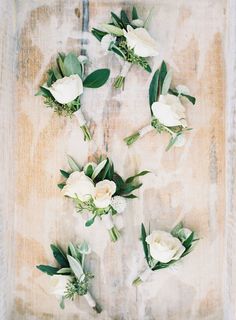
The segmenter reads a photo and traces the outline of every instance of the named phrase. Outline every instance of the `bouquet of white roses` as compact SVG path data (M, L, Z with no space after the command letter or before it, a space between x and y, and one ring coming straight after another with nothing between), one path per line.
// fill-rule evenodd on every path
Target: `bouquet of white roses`
M111 160L101 158L98 163L90 162L81 168L79 166L72 158L68 156L68 161L71 169L70 172L62 170L60 172L66 180L57 185L62 191L65 196L73 199L77 210L80 213L89 213L90 217L86 222L85 226L91 226L94 222L96 217L100 218L104 224L110 235L111 240L115 242L119 238L120 234L117 228L112 221L112 216L116 214L121 213L125 210L126 204L126 199L132 199L137 197L132 192L142 186L142 183L136 183L136 178L137 178L146 174L150 171L143 171L125 180L118 174L114 170L114 166Z
M190 95L187 86L179 85L175 88L171 88L172 70L167 71L167 67L164 61L163 61L160 68L155 72L149 87L149 101L151 112L151 124L144 127L132 135L124 139L127 145L131 145L138 139L154 129L159 133L165 132L169 133L171 137L166 150L167 151L173 146L179 147L184 145L186 140L184 132L191 130L187 125L184 105L182 103L181 99L187 99L194 105L196 99Z
M86 242L84 242L77 246L69 243L68 249L66 254L58 245L51 245L51 249L54 257L58 264L56 267L48 265L38 265L37 268L41 271L51 276L50 287L51 294L55 294L60 301L60 307L64 310L64 300L67 299L73 300L78 295L84 297L91 308L92 307L98 314L102 311L101 307L96 303L94 299L91 295L88 289L89 287L90 281L94 276L90 272L86 270L85 263L85 258L91 251L91 250Z
M57 65L52 68L47 72L48 76L47 81L44 85L40 86L40 90L36 94L44 97L45 99L44 103L47 107L51 107L59 115L70 116L75 115L84 134L84 140L91 140L91 135L87 125L87 121L85 119L81 110L81 96L83 93L84 88L98 88L105 84L109 77L110 73L110 69L99 69L91 73L85 78L85 65L88 59L84 56L77 57L74 53L70 52L69 54L59 53L57 60Z
M168 232L157 230L153 231L147 235L145 228L143 224L141 226L141 239L145 256L146 261L149 267L144 271L133 281L133 285L138 285L143 282L147 280L148 278L154 271L170 267L191 252L195 241L197 241L196 237L194 232L189 229L184 227L182 223L179 223L170 233Z
M120 74L115 80L114 85L115 88L121 88L124 84L125 78L129 70L133 64L137 64L150 73L151 69L146 59L148 57L157 56L158 54L156 42L149 34L145 27L148 20L147 18L145 22L139 18L136 8L133 6L132 13L132 19L130 20L124 10L121 10L120 17L115 14L116 13L111 12L111 22L102 24L100 30L93 28L92 33L101 43L102 48L107 52L110 51L116 54L125 61Z

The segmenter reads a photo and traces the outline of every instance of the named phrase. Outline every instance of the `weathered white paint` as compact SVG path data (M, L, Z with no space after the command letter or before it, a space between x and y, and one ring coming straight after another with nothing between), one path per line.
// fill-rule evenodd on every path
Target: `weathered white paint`
M159 41L160 57L151 61L156 68L163 57L173 67L175 84L185 84L198 99L197 107L187 106L188 120L194 130L189 134L186 146L164 153L168 137L149 133L129 148L121 140L146 125L150 118L147 93L151 75L134 66L127 75L124 91L116 91L111 87L114 77L121 71L122 65L113 55L104 56L98 42L86 31L86 27L74 12L77 7L82 14L82 1L64 1L52 0L11 2L2 0L0 5L1 12L0 52L1 60L0 69L1 135L2 139L1 166L5 184L1 183L1 201L3 222L1 232L1 255L3 259L1 276L1 319L33 320L38 319L107 319L144 320L159 319L178 320L187 319L228 320L235 319L235 260L234 256L235 164L235 80L234 76L235 42L235 1L208 0L192 1L184 0L180 1L160 0L155 7L150 24L150 33ZM117 225L124 225L122 239L115 244L111 243L101 220L88 229L83 228L85 218L75 215L72 203L64 199L55 186L60 178L58 170L66 166L66 152L76 158L81 164L101 153L107 153L114 161L117 171L125 177L139 170L150 169L153 173L143 178L143 188L137 192L139 200L129 201L126 211L114 220ZM58 52L73 50L79 53L81 48L81 37L88 40L82 43L92 61L89 70L107 65L111 70L112 78L106 86L98 90L87 90L83 99L83 111L90 124L94 137L93 142L85 143L76 118L71 119L59 118L43 105L42 99L33 96L48 67ZM105 309L99 316L89 309L84 298L66 305L66 309L61 312L54 297L46 295L47 278L33 267L38 263L52 262L49 244L56 241L61 244L82 239L87 239L94 250L90 265L96 276L90 293ZM145 267L141 245L138 241L140 222L150 223L152 227L168 229L181 219L198 232L201 239L195 250L178 267L175 273L163 271L153 274L147 282L136 289L131 286L131 282ZM89 0L90 28L106 20L111 10L118 12L124 2ZM134 2L144 17L156 1L147 0ZM225 187L225 166L227 162L227 191ZM126 1L125 7L132 5L134 1ZM226 190L227 212L225 217L225 194ZM228 127L225 140L225 120Z

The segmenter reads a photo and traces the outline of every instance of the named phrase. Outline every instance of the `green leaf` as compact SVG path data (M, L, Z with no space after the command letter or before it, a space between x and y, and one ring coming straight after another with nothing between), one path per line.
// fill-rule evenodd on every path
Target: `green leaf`
M95 214L92 218L86 221L85 226L88 227L90 226L94 223L96 216Z
M158 68L154 74L149 87L149 104L151 108L152 104L158 100L158 88L159 78L159 74L160 72Z
M164 81L167 74L167 67L165 62L163 61L160 68L159 81L159 86L158 90L159 94L161 94Z
M124 26L122 21L115 13L111 12L111 15L114 21L115 23L116 21L117 26L123 29L125 26Z
M91 32L97 39L97 40L101 41L104 36L107 35L107 32L104 32L95 28L93 28Z
M55 245L51 244L51 246L50 246L53 253L53 255L54 257L61 267L68 267L69 265L65 255L61 248Z
M59 53L57 60L57 62L59 69L64 77L65 75L66 77L66 72L64 66L64 61L65 57L64 53Z
M180 95L187 98L193 105L196 103L196 98L192 96L182 93ZM173 89L169 89L169 93L173 95L178 96L179 94L177 90Z
M71 174L63 170L60 170L60 172L62 175L63 176L66 178L69 178L70 175Z
M166 95L168 93L172 79L173 71L171 70L169 70L166 75L163 83L162 88L161 94L164 95Z
M70 167L72 170L73 171L80 171L80 168L76 161L70 156L68 154L67 157L68 163Z
M88 165L86 168L85 172L86 176L90 177L90 179L92 175L94 171L94 170L92 165Z
M65 57L64 62L64 72L66 76L71 76L69 75L78 74L81 78L82 74L82 68L77 56L73 53L71 52Z
M64 188L66 184L64 183L61 183L57 184L57 185L59 189L63 189Z
M142 185L142 183L141 183L137 185L127 184L125 184L122 189L121 192L122 195L127 195L133 191L140 188Z
M147 63L144 67L145 70L150 73L152 72L152 70L149 64Z
M149 266L149 252L148 245L146 241L146 238L147 236L144 224L142 222L141 229L141 239L143 246L145 257L146 260Z
M133 5L132 12L132 20L134 20L139 19L136 7L134 6Z
M84 272L80 263L81 262L79 262L74 258L68 255L67 254L67 258L69 262L70 267L78 280L80 279L80 278L84 273Z
M99 69L89 74L84 81L83 84L84 87L93 88L98 88L104 85L108 79L110 75L110 70L108 69Z
M52 70L54 74L54 75L57 80L62 78L63 75L61 73L58 69L59 68L54 67Z
M131 24L127 15L126 14L124 10L121 10L120 16L121 18L121 20L124 26L126 27L128 27L126 26Z
M125 196L122 197L130 199L138 198L136 195L132 194Z
M40 270L42 272L47 274L51 276L56 275L59 270L59 268L54 267L47 265L39 265L35 267Z
M192 232L190 235L182 244L186 249L189 249L190 248L192 243L194 239L194 234L196 233Z
M44 87L42 86L41 85L39 91L34 95L37 96L42 96L47 98L48 97L52 98L54 99L50 91Z
M175 143L179 135L181 135L181 133L177 133L176 135L171 137L167 146L165 150L165 151L169 151L170 149Z
M137 177L143 176L151 172L149 171L145 170L147 171L143 171L135 175L130 177L124 182L129 183L130 183L134 181Z

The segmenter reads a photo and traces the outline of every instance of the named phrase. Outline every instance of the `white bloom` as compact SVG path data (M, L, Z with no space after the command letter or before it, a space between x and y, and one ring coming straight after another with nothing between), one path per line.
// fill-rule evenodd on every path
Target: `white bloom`
M51 87L47 88L51 93L58 103L65 104L71 102L83 93L83 84L81 78L76 74L60 79L53 83Z
M168 94L166 95L160 95L159 100L158 102L154 102L152 105L152 110L155 117L164 125L168 127L181 126L186 127L187 125L185 118L185 108L181 103L180 99L176 96L174 95Z
M111 44L114 43L115 43L116 39L117 38L111 35L112 34L108 34L104 36L103 37L100 43L103 50L107 52L109 49Z
M144 21L140 19L135 19L131 21L131 24L137 27L143 27L144 25Z
M157 56L158 55L157 46L155 41L149 34L145 28L138 28L134 29L130 26L128 24L127 29L127 30L128 31L124 30L124 35L126 38L128 46L133 49L135 54L141 57Z
M182 147L186 142L186 138L184 134L182 134L178 136L174 144L175 147Z
M95 190L93 182L90 178L86 176L84 172L81 172L77 171L72 173L69 177L66 182L66 186L63 189L64 195L73 198L77 195L77 196L81 201L85 201L89 199L90 197L94 195L94 190Z
M153 231L150 235L146 237L146 242L149 244L150 248L150 253L152 257L156 260L161 262L166 263L172 260L178 260L181 256L185 250L185 248L182 244L180 240L178 238L174 237L169 233L164 231Z
M111 198L114 193L115 193L116 189L116 184L112 181L108 180L104 180L99 182L98 182L95 187L94 202L97 208L104 208L108 207L111 203Z
M60 297L64 296L68 282L72 279L71 276L59 275L54 275L50 277L50 294L53 294L59 297Z
M121 213L124 212L124 211L126 207L126 202L125 198L124 198L120 196L114 196L116 197L112 197L111 201L111 205L117 213Z

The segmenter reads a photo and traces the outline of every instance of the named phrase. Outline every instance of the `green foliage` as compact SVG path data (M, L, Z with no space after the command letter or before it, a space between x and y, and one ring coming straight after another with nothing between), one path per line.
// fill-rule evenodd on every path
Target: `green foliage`
M69 155L67 155L67 157L68 163L70 167L73 172L76 171L80 171L80 168L77 162Z
M110 70L108 69L98 69L87 76L83 83L83 86L89 88L98 88L102 86L106 83L108 79L110 74Z
M79 75L82 79L83 74L82 73L82 69L83 71L81 64L78 59L77 55L73 54L75 53L70 52L65 58L63 63L64 65L63 69L64 71L65 76L69 76L75 74Z
M196 102L196 98L187 94L181 93L180 96L182 96L186 98L194 105ZM175 89L169 89L169 93L175 95L175 96L179 96L179 94L177 90Z
M55 259L62 268L66 268L69 267L69 264L65 254L60 247L53 244L50 245L52 246L50 246L54 257Z
M49 275L49 276L53 276L53 275L57 274L57 272L61 269L47 265L37 265L36 268L40 270L40 271Z
M79 296L85 295L88 291L89 284L90 280L94 278L94 276L90 273L85 273L83 277L79 279L74 278L72 281L68 282L66 289L65 296L66 299L74 300L74 299L76 295L81 295Z
M154 74L149 87L149 101L150 107L151 107L153 103L157 101L159 96L159 92L158 88L159 84L159 75L160 71L158 68ZM151 112L152 114L152 111Z
M135 20L139 18L138 15L137 10L135 6L133 6L132 11L132 20Z
M142 243L145 256L145 258L149 266L149 261L150 257L148 256L150 256L149 251L149 247L146 241L147 234L146 231L144 224L142 222L141 229L141 239Z

